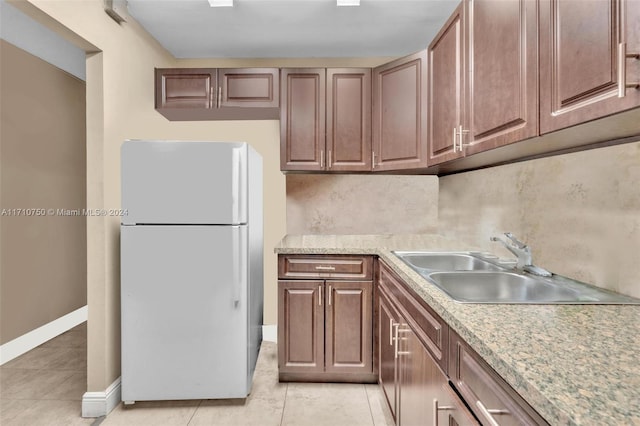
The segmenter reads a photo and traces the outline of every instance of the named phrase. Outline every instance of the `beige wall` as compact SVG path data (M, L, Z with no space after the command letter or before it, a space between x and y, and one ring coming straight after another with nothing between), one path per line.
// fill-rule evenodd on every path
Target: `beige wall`
M169 122L154 110L153 67L195 66L212 67L257 66L372 66L385 62L386 58L357 59L217 60L176 60L130 17L120 26L105 14L102 0L75 1L71 0L7 0L21 10L92 54L87 59L87 205L92 208L117 208L120 204L120 146L123 140L130 138L147 139L210 140L247 141L263 155L265 195L265 324L276 324L276 259L273 248L285 233L285 178L279 170L279 121ZM87 221L87 269L89 315L88 348L88 391L102 391L120 375L119 217L91 218Z
M286 194L287 234L350 234L431 233L437 231L438 213L438 178L434 176L353 175L290 174L286 179Z
M554 272L640 298L640 278L638 274L638 265L640 261L640 142L636 142L459 174L441 178L439 212L441 233L459 237L483 248L506 256L511 253L488 240L490 236L509 230L532 246L534 263Z
M82 209L86 206L85 170L85 83L50 64L0 39L0 209ZM48 215L44 216L2 215L0 227L0 270L0 345L5 343L85 305L87 301L86 268L86 223L84 217Z

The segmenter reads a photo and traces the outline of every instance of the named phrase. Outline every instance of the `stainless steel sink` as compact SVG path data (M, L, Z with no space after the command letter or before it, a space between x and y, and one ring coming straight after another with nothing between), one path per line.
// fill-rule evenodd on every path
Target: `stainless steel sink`
M506 269L496 265L467 253L440 253L434 252L430 253L420 252L395 252L393 253L414 269L416 268L434 271L498 271Z
M480 273L466 272L437 272L429 274L429 279L452 298L460 302L487 303L555 303L563 301L580 301L580 295L574 290L564 287L547 283L535 278L508 272L484 272Z
M473 252L394 252L395 255L428 281L439 288L454 300L463 303L524 304L640 304L640 300L555 274L550 277L543 277L526 273L501 263L497 258Z

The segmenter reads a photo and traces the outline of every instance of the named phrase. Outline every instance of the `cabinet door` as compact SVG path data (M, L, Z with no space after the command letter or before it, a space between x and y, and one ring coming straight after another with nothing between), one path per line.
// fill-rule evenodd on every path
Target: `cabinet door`
M189 108L210 109L216 107L213 93L217 85L215 69L156 69L156 89L155 94L156 108Z
M624 53L640 53L640 8L636 0L540 0L540 130L542 134L635 107L640 105L640 90L633 88L622 89L623 98L618 96L620 86L640 80L640 61L633 58L623 58ZM623 64L627 82L621 81L619 63ZM620 45L626 43L626 51L620 51Z
M325 165L325 77L325 69L281 69L281 170L325 170Z
M278 347L279 369L280 373L312 373L324 371L324 282L307 280L293 281L279 280L278 287L279 317L278 322Z
M218 69L219 86L218 101L217 103L220 108L229 107L273 107L277 108L279 105L279 70L276 68L244 68L240 69Z
M472 143L465 149L465 155L471 154L494 148L538 135L538 70L537 53L538 47L537 2L533 0L470 0L467 23L469 24L468 65L470 82L469 87L469 135L465 135L465 141Z
M327 69L326 122L327 171L367 171L371 169L371 69Z
M422 51L374 69L373 75L373 164L372 169L376 171L427 167L427 157L426 92L424 85L426 80L426 52Z
M391 412L397 423L396 402L397 379L396 374L395 335L395 330L399 322L399 316L385 295L383 291L378 291L378 341L379 383L388 401Z
M397 332L398 339L399 389L398 402L399 422L396 422L401 426L417 426L427 424L424 419L434 419L435 414L434 406L431 402L436 398L442 386L448 383L446 376L440 370L437 364L406 322L402 320Z
M372 373L372 303L372 281L326 281L325 286L326 293L325 318L325 371L329 373Z
M428 77L428 104L427 109L429 133L429 165L433 165L454 159L462 157L464 153L456 147L458 139L458 132L462 129L468 129L466 121L465 106L465 90L466 80L464 10L466 2L462 2L457 8L430 45L428 49L429 72Z

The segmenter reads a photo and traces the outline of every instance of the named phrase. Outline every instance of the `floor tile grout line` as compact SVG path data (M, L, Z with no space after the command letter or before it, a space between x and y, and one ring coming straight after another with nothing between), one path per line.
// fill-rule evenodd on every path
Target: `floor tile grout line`
M371 405L371 403L368 391L366 385L363 385L363 390L364 388L365 395L369 409L371 418L371 422L372 426L375 426L375 421L372 408Z
M285 393L284 398L282 412L281 416L280 425L281 426L283 425L285 409L286 409L286 404L288 392L288 389L289 383L286 383Z
M196 408L191 416L187 422L186 426L189 426L191 423L197 412L202 405L204 400L201 399L198 404Z

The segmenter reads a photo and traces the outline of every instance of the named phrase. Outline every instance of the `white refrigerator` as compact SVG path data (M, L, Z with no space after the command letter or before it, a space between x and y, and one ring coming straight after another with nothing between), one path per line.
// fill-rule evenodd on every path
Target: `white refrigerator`
M262 158L246 143L155 141L129 141L124 142L121 149L122 208L124 212L121 224L121 350L122 369L121 382L122 400L128 403L145 400L243 398L249 394L262 336L263 298L263 239Z

